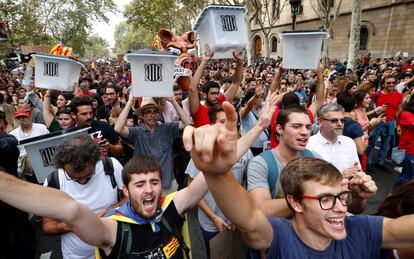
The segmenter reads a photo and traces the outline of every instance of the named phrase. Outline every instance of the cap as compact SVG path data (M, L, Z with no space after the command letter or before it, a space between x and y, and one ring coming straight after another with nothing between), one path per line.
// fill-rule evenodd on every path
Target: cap
M141 115L142 114L144 110L146 110L150 108L154 108L158 110L159 113L160 111L160 106L156 103L152 97L143 97L142 101L141 106L140 108L136 110L137 115Z
M15 116L15 117L22 116L28 117L31 116L31 111L27 109L23 108L20 108L16 111Z

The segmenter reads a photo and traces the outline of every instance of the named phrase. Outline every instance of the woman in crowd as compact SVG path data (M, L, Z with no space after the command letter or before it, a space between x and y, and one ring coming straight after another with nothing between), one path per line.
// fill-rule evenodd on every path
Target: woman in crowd
M5 129L7 133L11 132L14 129L18 127L18 125L15 119L15 112L16 112L15 108L11 105L3 104L1 107L3 111L5 114L5 120L7 124Z
M74 122L71 116L71 111L69 107L64 107L60 108L58 112L54 115L52 106L51 102L52 94L52 90L48 89L44 97L43 111L43 115L45 123L45 124L50 132L53 132L57 131L70 128L74 123Z

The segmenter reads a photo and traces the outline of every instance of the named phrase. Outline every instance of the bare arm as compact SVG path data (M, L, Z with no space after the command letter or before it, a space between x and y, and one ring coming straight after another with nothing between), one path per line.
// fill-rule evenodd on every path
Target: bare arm
M173 97L169 100L171 100L171 103L174 107L180 119L180 123L179 125L180 129L182 129L186 126L191 124L191 120L190 119L184 111L177 102L176 102L174 97Z
M365 150L365 146L364 142L365 136L363 136L353 139L356 145L358 155L363 155L363 154Z
M279 66L272 82L269 89L270 93L277 92L281 91L280 90L280 81L283 69L281 65L279 65Z
M232 83L228 89L224 94L225 97L227 101L232 102L236 94L239 87L240 87L243 76L243 69L244 57L243 52L236 53L238 54L233 53L234 57L236 60L236 67Z
M382 248L391 249L401 249L412 248L414 245L414 215L407 215L394 219L384 218L382 236L383 243L382 244Z
M63 222L58 221L54 219L46 217L43 217L42 222L42 229L45 234L50 235L60 235L65 234L71 232L69 225Z
M214 53L212 54L209 53L209 47L207 44L203 47L202 54L203 52L202 60L194 75L191 80L191 84L188 95L189 101L189 105L190 113L193 114L197 113L200 103L198 86L201 78L203 74L205 66L209 60L213 57Z
M127 138L128 138L129 134L129 131L127 126L125 126L127 118L132 106L135 99L132 95L132 92L130 97L129 97L128 101L123 109L115 123L114 130L122 136L122 137Z
M203 198L198 204L198 206L207 216L210 220L216 227L219 232L221 232L224 228L231 229L231 228L230 224L228 224L221 218L214 213L208 205L206 201Z
M247 103L246 106L242 107L240 110L240 114L241 118L245 119L253 107L254 106L255 98L256 100L255 96L252 96Z
M0 200L1 200L21 210L41 216L46 217L50 217L68 224L75 234L88 244L100 247L107 245L114 241L116 234L116 229L111 229L107 223L103 223L88 207L77 202L65 193L53 188L45 187L25 182L5 173L0 172Z
M312 113L314 115L316 114L318 109L324 104L325 98L325 86L322 71L322 66L320 63L316 72L317 74L317 82L318 80L316 91L316 99L309 107L309 109Z
M182 215L189 209L197 205L207 192L208 190L204 175L200 172L194 179L189 186L177 192L174 197L174 203L179 214Z
M187 127L184 132L183 137L183 141L187 151L191 151L191 155L195 165L204 173L209 188L215 200L220 208L226 216L242 233L248 245L253 248L262 250L269 248L273 237L273 231L269 222L265 216L255 205L247 193L235 179L230 170L237 160L237 115L232 105L228 102L223 102L223 106L226 116L226 120L225 124L206 125L196 129L192 127Z
M46 126L49 128L54 118L54 115L52 110L51 99L51 95L52 91L49 89L48 89L44 98L43 112L43 116L45 123Z
M276 199L272 199L271 195L268 189L262 188L257 188L250 191L249 195L252 199L257 207L267 216L282 217L287 217L291 215L291 212L284 198Z

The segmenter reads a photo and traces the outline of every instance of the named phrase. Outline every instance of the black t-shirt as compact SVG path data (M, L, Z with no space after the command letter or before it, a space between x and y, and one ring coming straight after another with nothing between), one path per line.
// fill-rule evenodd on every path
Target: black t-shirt
M161 259L171 258L174 259L179 259L184 258L182 250L177 238L173 234L169 232L163 224L159 221L160 230L155 234L149 224L142 225L134 224L130 224L132 236L132 244L129 258L134 259L154 258ZM175 225L181 230L184 221L177 211L173 201L164 213L163 215L167 220L171 227ZM123 254L124 251L119 252L121 244L122 235L120 223L122 222L118 222L117 231L117 235L116 242L109 256L105 256L103 250L99 250L103 259L118 258L119 254Z
M88 130L88 134L93 136L92 137L95 139L106 139L109 143L113 145L118 143L120 139L119 135L115 132L113 128L107 123L102 121L96 121L94 120L91 125L91 129Z

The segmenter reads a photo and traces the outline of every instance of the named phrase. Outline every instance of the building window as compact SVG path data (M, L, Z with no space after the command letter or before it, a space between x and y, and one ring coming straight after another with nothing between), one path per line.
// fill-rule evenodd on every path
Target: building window
M276 37L272 37L271 40L271 52L277 52L277 39Z
M369 31L368 30L366 27L361 27L360 32L360 45L359 50L367 50L368 38Z
M303 5L300 5L299 9L298 14L303 14Z

